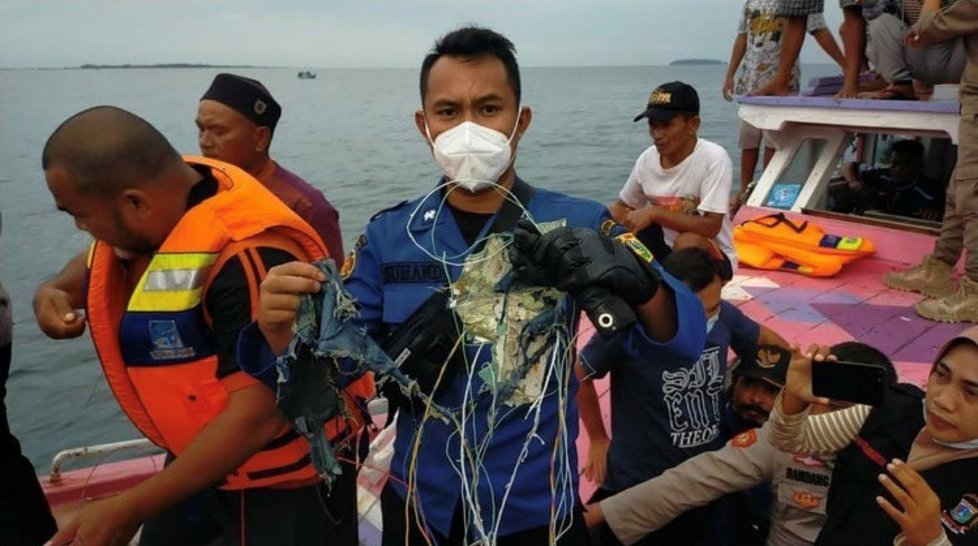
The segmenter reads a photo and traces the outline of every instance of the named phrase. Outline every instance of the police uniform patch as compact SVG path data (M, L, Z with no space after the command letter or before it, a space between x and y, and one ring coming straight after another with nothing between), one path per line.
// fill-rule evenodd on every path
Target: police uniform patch
M367 239L365 233L362 233L358 238L354 245L354 251L358 251L364 247L367 243Z
M731 441L731 446L739 448L744 448L749 447L757 442L757 434L755 430L751 429L736 436Z
M814 509L821 505L822 497L811 492L805 491L796 491L793 496L793 502L801 508L808 510Z
M960 535L972 530L978 525L978 495L969 493L964 495L958 504L952 509L943 511L942 516L942 522L946 528L955 534Z
M357 251L360 247L356 247L347 254L340 272L340 276L341 280L345 280L352 275L356 267L357 261Z
M759 366L766 369L774 368L776 366L781 363L782 359L791 356L784 352L780 352L777 348L771 347L762 347L757 350L756 357L756 361Z

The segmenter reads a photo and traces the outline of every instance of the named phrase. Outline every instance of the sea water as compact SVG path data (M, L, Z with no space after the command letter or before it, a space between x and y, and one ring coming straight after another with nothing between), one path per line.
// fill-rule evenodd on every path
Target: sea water
M152 122L182 153L197 153L195 118L197 101L219 69L105 69L97 70L0 70L0 211L4 217L0 245L0 278L12 295L15 321L13 365L6 401L11 427L39 471L45 472L53 454L64 448L135 438L138 434L115 402L105 382L88 336L66 341L50 341L37 329L30 302L37 284L53 274L90 242L88 236L76 229L69 215L57 211L45 185L39 159L45 140L63 119L85 108L106 103L126 108ZM417 69L317 69L317 80L299 80L294 69L235 69L236 73L262 80L284 108L271 148L273 158L323 191L339 211L344 240L349 248L373 213L428 190L440 175L413 120L419 102ZM531 68L523 69L523 104L533 110L532 124L520 143L517 163L520 176L535 185L606 202L614 201L639 154L650 144L646 123L633 123L655 85L679 79L697 87L701 101L701 137L722 144L733 157L735 186L739 177L736 105L723 101L720 91L726 66L649 66L643 67ZM831 65L805 67L805 77L835 73Z

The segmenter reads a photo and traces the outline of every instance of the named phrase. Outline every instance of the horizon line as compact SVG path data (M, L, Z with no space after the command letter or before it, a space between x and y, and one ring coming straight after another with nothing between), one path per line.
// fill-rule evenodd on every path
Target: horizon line
M218 64L174 62L161 62L159 63L85 63L81 65L67 66L0 66L0 70L8 71L23 70L86 70L139 69L198 69L221 68L266 69L331 70L390 70L417 69L417 66L383 66L379 65L347 66L274 65ZM649 63L645 64L533 64L520 66L523 68L630 68L684 66L726 66L727 62L723 61L702 65L672 65L671 63L690 59L677 59L664 64ZM808 62L800 64L809 66L822 65L835 65L831 62ZM710 61L714 59L704 59Z

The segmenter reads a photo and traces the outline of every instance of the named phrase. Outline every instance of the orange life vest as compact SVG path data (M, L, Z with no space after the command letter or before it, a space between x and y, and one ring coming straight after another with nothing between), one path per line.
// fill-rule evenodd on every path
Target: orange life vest
M817 277L834 276L846 264L861 257L873 254L876 250L873 241L860 237L842 236L826 233L821 226L807 221L798 226L781 213L750 219L733 228L733 237L739 261L744 265L759 269L790 271Z
M228 401L228 389L216 375L218 360L211 341L211 328L203 304L208 286L238 243L246 240L284 249L301 259L316 260L328 256L327 249L313 229L246 172L229 164L197 157L187 157L188 165L208 167L218 184L218 192L187 211L152 258L130 294L125 270L111 246L97 240L92 246L88 259L87 314L91 334L109 385L125 413L149 440L179 456L195 436L224 410ZM308 441L287 426L280 435L225 479L222 489L241 489L309 481L317 475L310 462ZM357 408L374 394L373 378L368 374L345 389L349 412L354 421L364 415ZM339 419L326 424L330 439L358 424ZM256 292L251 298L255 312Z

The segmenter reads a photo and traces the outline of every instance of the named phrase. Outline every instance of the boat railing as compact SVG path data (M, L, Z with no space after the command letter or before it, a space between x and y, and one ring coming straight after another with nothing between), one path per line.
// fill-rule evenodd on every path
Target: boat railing
M55 483L61 481L62 468L67 462L92 458L102 458L121 451L130 450L159 451L159 448L147 439L139 439L108 443L62 450L53 457L49 477L50 482Z
M953 143L957 141L958 107L957 101L892 101L857 99L838 99L830 97L740 97L740 118L757 128L769 131L777 150L763 172L747 203L752 206L781 209L796 212L819 207L825 200L831 178L835 175L842 152L855 134L883 134L948 139Z

